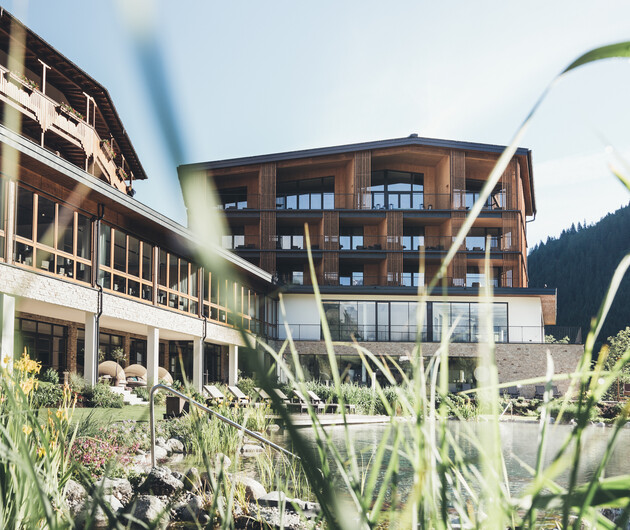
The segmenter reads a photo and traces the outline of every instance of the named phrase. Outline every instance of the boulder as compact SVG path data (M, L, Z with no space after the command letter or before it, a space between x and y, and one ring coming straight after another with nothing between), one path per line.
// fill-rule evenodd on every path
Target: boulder
M70 510L71 514L75 515L81 509L83 502L87 497L87 493L84 487L79 483L71 479L67 481L65 489L65 496L68 507Z
M151 470L149 474L141 485L138 490L141 493L152 493L153 495L170 496L182 490L184 486L182 482L173 476L168 468L164 467L156 467Z
M183 443L179 440L175 438L171 438L166 442L165 446L167 450L171 453L184 453L184 447Z
M259 454L265 451L261 445L248 444L244 444L241 449L241 453L243 457L251 457Z
M231 459L226 455L222 453L217 453L215 457L215 469L219 469L222 465L224 470L230 467L232 463Z
M129 481L124 478L104 478L95 484L95 488L102 488L104 494L113 496L123 505L127 505L133 494L133 490Z
M183 500L176 504L173 510L175 518L179 521L200 523L202 524L206 523L209 517L203 510L204 504L203 500L200 496L193 494L188 494Z
M231 477L233 482L244 486L246 499L248 501L257 500L263 497L267 494L266 490L263 485L251 477L240 474L236 474Z
M132 503L130 512L131 516L140 520L146 523L158 523L158 528L165 528L169 521L169 515L165 505L158 497L151 495L139 495L133 503Z
M186 490L192 491L201 489L202 485L201 477L199 472L196 467L192 467L187 470L182 481Z
M154 449L156 461L160 461L164 460L168 457L168 453L167 449L161 446L156 445Z
M93 498L88 495L75 515L75 525L80 528L86 526L93 528L110 528L110 520L100 504L95 502ZM103 495L102 501L110 508L114 515L124 507L114 495Z

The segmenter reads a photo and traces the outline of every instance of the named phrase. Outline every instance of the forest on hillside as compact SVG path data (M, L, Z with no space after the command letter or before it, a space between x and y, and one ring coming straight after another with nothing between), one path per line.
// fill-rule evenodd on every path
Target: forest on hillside
M589 329L591 319L597 312L615 269L624 255L630 251L630 204L606 216L595 224L586 226L579 223L566 230L557 238L548 238L546 242L536 245L528 255L529 286L557 288L557 326L581 326L584 339ZM630 273L626 273L599 338L600 343L630 325Z

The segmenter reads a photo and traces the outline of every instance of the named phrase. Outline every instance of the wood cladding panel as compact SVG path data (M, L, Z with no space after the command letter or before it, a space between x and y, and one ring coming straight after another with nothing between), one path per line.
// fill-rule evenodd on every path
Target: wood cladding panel
M400 252L387 252L387 284L401 285L403 269L403 254Z
M276 252L262 252L260 258L260 268L275 275L276 271Z
M339 277L339 256L337 252L326 252L323 256L323 269L324 273L323 282L324 285L337 285Z
M520 215L516 212L504 212L502 216L502 236L501 249L505 251L521 251L521 234L522 230L520 224Z
M361 151L354 154L354 167L353 182L355 201L354 208L359 209L371 209L371 197L368 191L371 184L371 151Z
M259 185L260 203L260 208L264 210L275 210L276 204L276 163L261 164L260 171Z
M451 186L453 193L453 208L457 209L465 207L465 196L466 182L465 173L466 169L465 158L465 153L461 151L451 151L450 162Z
M502 189L505 190L505 204L504 208L509 210L516 209L518 198L517 200L516 171L516 160L512 159L503 173L500 180Z
M388 250L402 250L403 222L403 213L400 211L389 211L386 213L387 235L387 246Z
M339 212L333 211L325 211L323 214L323 220L324 250L339 250Z
M261 249L266 250L276 250L276 215L275 211L262 211L260 214Z

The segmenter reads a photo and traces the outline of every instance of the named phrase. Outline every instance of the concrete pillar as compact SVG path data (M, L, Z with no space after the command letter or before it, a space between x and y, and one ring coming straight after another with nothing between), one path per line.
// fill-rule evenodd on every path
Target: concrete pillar
M0 294L0 366L11 371L13 362L15 345L14 341L15 319L15 298L6 294Z
M366 368L365 363L362 363L362 373L361 377L363 385L364 384L366 384L367 380L367 372Z
M147 326L147 387L151 387L159 382L158 372L159 364L159 329L151 326Z
M5 244L4 255L6 263L14 263L14 253L13 251L15 228L16 198L17 194L17 186L15 181L9 180L7 184L7 197L5 217L6 221L5 230Z
M195 337L193 340L193 369L192 380L194 388L201 393L203 382L204 356L204 341L202 337Z
M238 346L234 345L229 345L229 365L228 380L228 384L232 386L237 384L238 376Z
M98 357L99 336L98 328L97 315L94 313L86 313L85 322L85 335L84 358L84 378L89 385L95 385L97 381Z

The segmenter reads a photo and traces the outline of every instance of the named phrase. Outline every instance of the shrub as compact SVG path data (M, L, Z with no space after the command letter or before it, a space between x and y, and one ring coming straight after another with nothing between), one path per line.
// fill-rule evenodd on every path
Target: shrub
M613 419L617 418L624 408L622 403L616 402L601 402L597 405L599 409L599 414L602 418L607 419Z
M123 473L123 465L130 462L130 458L126 451L117 445L104 440L100 440L95 438L77 438L71 447L70 456L71 460L82 467L94 478L100 478L107 470L109 477L121 476Z
M573 419L578 420L578 403L568 403L562 415L561 422L565 423L569 422ZM552 418L557 419L561 408L564 402L562 401L556 401L549 404L549 413ZM588 421L594 421L597 417L599 411L597 407L588 407ZM582 408L582 414L584 414L584 405Z
M56 384L59 384L59 375L56 369L55 369L51 367L46 370L40 377L40 381Z
M87 383L83 377L75 372L71 372L69 379L69 385L72 391L78 393L83 393L86 388Z
M33 396L33 408L48 408L59 407L63 400L63 389L60 385L49 382L40 381L35 390Z
M258 400L259 398L258 393L254 390L257 385L255 381L251 378L243 378L238 381L237 385L239 389L253 400Z
M92 407L117 408L122 408L124 403L122 395L112 392L107 384L102 383L98 383L92 387L87 386L83 393L86 401L86 405Z

